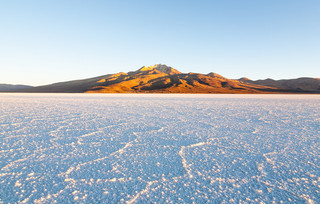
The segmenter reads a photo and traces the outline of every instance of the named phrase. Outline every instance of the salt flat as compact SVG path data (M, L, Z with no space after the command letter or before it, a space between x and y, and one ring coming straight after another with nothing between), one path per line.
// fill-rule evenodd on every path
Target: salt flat
M148 95L112 94L0 94L0 203L30 203L34 202L43 203L97 202L110 203L144 203L148 202L191 203L220 203L224 201L228 203L287 202L320 203L320 96L316 95L170 95L152 94Z

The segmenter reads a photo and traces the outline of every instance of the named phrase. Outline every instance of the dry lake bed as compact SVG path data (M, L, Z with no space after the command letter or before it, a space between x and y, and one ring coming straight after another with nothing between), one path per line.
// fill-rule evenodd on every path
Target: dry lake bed
M0 94L0 203L70 203L74 202L79 203L203 203L282 203L320 203L320 95L226 95L128 94Z

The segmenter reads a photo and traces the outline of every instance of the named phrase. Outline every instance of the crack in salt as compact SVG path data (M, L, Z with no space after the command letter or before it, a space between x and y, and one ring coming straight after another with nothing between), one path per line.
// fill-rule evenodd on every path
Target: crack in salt
M150 187L154 184L158 183L160 181L158 180L154 180L156 181L151 181L147 182L147 184L145 188L146 189L144 189L139 192L130 200L125 203L130 204L131 204L135 202L141 195L148 193L151 189Z
M76 182L76 181L68 176L74 171L80 169L81 166L84 166L88 164L92 164L92 163L104 160L113 156L117 154L118 154L120 155L124 153L127 148L133 146L132 142L137 142L137 138L129 142L123 147L114 152L110 153L108 156L100 158L86 162L79 164L78 165L74 167L72 166L65 172L60 174L60 176L64 176L66 181ZM134 135L138 137L138 136L134 131L133 133Z
M208 142L198 142L200 143L196 143L188 146L182 146L179 152L180 153L178 153L182 160L182 163L183 167L187 173L189 177L189 178L193 178L193 176L191 172L191 165L189 165L186 158L185 159L185 155L184 150L187 148L197 147L202 146L208 144Z

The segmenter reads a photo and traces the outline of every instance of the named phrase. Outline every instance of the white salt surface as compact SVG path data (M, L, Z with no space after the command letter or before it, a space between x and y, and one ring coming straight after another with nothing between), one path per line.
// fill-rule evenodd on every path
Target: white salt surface
M285 202L320 203L320 96L316 95L165 95L91 94L0 94L0 203L68 203L72 202L87 203L144 203L148 202L191 203L220 203L224 201L228 203L278 203Z

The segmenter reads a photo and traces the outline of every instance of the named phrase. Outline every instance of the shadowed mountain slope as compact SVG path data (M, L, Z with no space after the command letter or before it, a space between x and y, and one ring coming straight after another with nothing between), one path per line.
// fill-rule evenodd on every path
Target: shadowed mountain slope
M308 85L308 81L304 87L311 87L307 89L297 88L295 86L285 85L281 86L276 83L264 83L243 78L239 80L232 80L215 73L204 74L196 73L182 73L175 69L166 65L156 64L156 65L147 67L145 66L135 71L126 73L122 72L114 74L105 75L93 78L58 83L26 89L16 90L13 92L36 92L59 93L142 93L271 93L316 92L320 92L319 89L316 89L316 85Z

